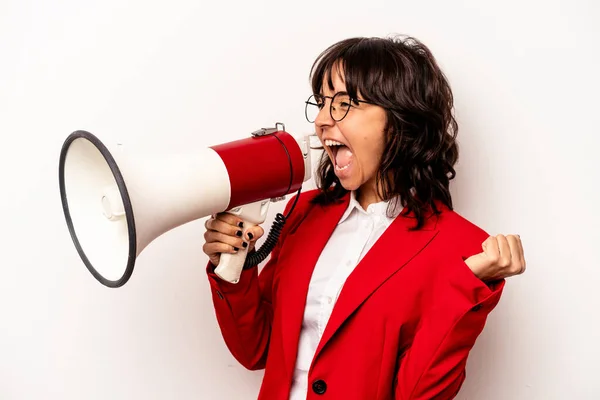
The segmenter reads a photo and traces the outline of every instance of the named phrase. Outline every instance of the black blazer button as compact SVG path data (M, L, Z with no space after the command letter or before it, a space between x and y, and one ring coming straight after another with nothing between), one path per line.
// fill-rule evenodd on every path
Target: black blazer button
M322 380L317 380L313 382L312 387L312 388L315 393L320 395L325 393L327 386L326 382Z

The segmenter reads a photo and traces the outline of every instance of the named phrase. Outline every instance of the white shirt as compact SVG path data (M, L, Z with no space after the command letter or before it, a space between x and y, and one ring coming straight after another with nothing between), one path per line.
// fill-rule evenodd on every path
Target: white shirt
M394 220L386 215L388 202L375 203L368 206L366 212L360 205L352 191L349 205L339 222L322 252L313 272L309 286L306 304L298 347L298 352L290 396L290 400L305 400L307 396L308 384L307 377L309 368L336 301L347 278L359 262Z

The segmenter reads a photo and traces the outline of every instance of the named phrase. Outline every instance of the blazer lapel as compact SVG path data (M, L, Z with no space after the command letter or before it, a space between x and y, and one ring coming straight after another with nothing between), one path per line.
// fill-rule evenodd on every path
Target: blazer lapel
M405 265L426 246L436 236L435 223L436 217L429 218L424 227L418 231L409 231L410 226L415 222L413 218L399 215L382 235L360 262L349 276L344 285L333 310L315 354L314 360L323 348L349 316L382 284Z
M285 370L293 373L298 349L298 344L310 280L315 266L322 251L336 227L338 222L348 206L351 195L347 194L340 202L326 207L315 205L293 235L292 241L294 246L300 246L301 250L292 253L301 255L290 261L285 270L281 272L281 279L286 281L286 292L279 297L282 315L281 317L282 325L281 333L283 342L285 363Z

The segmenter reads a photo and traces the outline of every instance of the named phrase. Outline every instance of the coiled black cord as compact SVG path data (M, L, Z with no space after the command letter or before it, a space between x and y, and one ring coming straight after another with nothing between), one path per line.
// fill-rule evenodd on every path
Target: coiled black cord
M300 187L291 208L286 216L280 213L277 213L268 235L261 248L254 252L247 255L243 268L244 269L248 269L258 265L269 255L276 245L282 231L289 216L295 207L299 197L302 188ZM290 170L290 181L288 189L292 186L293 180L293 166L290 153L287 148L280 138L276 136L274 136L280 143L284 149L288 158Z
M300 195L301 187L297 193L295 200L286 216L280 213L277 213L268 235L264 243L259 249L252 253L247 255L243 268L244 269L248 269L258 265L270 254L276 245L282 231L289 216L295 207Z

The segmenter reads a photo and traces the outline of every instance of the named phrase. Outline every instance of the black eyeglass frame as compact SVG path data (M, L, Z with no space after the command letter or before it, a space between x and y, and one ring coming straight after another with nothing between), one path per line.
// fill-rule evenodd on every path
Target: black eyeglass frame
M328 96L317 94L311 94L305 102L305 116L306 120L310 123L314 123L316 119L311 121L308 115L308 109L309 105L319 107L319 104L309 101L314 97L316 102L316 96L322 97L324 99L330 99L330 105L329 110L330 116L334 121L339 122L345 118L349 112L351 107L355 107L352 102L369 104L376 105L375 103L364 100L354 98L350 97L347 92L337 92L332 96ZM349 106L342 117L339 119L333 118L333 109L334 99L339 95L346 95L350 98L350 102ZM323 101L323 107L325 102ZM321 108L318 109L321 110Z

